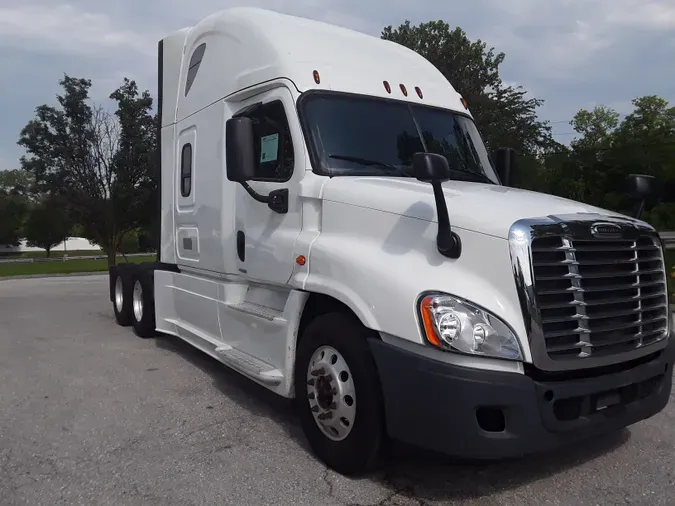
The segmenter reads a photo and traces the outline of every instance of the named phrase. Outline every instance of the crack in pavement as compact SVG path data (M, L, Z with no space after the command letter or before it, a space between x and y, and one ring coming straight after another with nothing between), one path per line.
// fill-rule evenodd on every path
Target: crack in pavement
M328 497L335 499L341 502L346 506L397 506L392 502L397 496L414 501L416 506L431 506L431 504L423 499L415 497L414 482L401 486L394 484L394 477L385 472L381 480L372 480L375 481L380 481L388 488L390 493L380 501L368 503L352 502L346 502L335 495L335 486L330 479L331 468L325 467L322 479L328 487Z

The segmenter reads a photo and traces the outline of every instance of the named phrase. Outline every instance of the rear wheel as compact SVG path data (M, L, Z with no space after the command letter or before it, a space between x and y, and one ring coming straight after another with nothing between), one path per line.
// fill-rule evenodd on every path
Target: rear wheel
M113 293L112 299L115 317L117 322L120 326L128 326L132 324L131 282L128 276L124 276L120 269L111 269L110 276L112 277Z
M383 439L384 429L383 402L379 380L367 341L372 335L352 314L331 313L318 317L308 325L298 344L295 378L295 390L302 427L313 450L329 467L342 474L349 475L361 474L373 470L376 465Z
M154 296L154 272L151 270L139 270L133 278L132 301L132 322L134 331L139 337L148 338L156 335L155 325Z

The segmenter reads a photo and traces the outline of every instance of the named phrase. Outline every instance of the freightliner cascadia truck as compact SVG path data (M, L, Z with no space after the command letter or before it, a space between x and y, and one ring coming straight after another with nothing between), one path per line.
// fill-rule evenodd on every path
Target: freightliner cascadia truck
M117 321L145 339L159 333L175 336L297 405L300 422L313 451L328 467L347 475L373 470L385 440L392 439L462 458L499 459L546 451L623 428L661 412L670 398L674 352L662 241L654 228L638 218L515 187L516 153L507 147L488 153L465 100L430 62L402 45L331 25L251 7L220 11L158 42L158 106L160 118L159 237L156 262L110 268L110 296ZM651 177L636 175L627 180L639 206L655 187Z

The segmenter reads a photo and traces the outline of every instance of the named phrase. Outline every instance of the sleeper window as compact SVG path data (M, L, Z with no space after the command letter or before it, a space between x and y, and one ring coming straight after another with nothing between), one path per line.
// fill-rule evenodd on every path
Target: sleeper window
M187 75L184 95L187 96L194 81L196 77L197 73L205 52L206 45L207 44L203 43L196 48L191 57L189 64Z
M191 193L192 167L192 148L190 143L188 143L183 146L181 154L181 172L180 170L181 177L180 181L181 197L189 197Z
M264 105L248 115L253 121L253 126L255 150L255 157L257 164L255 179L267 181L287 181L293 173L294 161L294 151L289 127L283 104L279 101L274 101Z

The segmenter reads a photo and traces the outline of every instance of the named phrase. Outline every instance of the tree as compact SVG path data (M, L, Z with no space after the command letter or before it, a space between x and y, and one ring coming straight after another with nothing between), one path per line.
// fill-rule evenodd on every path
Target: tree
M156 121L151 114L152 100L147 90L140 95L135 82L125 79L121 87L111 94L110 98L118 104L114 116L89 100L90 80L66 76L59 82L64 92L57 96L59 107L43 105L36 108L36 117L22 129L19 142L28 154L21 159L22 167L33 176L41 192L68 202L73 221L82 225L85 236L100 246L107 253L109 265L114 265L120 245L125 235L147 221L145 211L156 187L155 179L156 161L153 154L156 144Z
M41 248L45 250L48 258L52 249L63 241L68 237L70 230L67 210L64 202L54 197L50 197L43 200L34 205L28 214L23 227L23 232L29 246Z
M14 247L20 246L22 224L26 209L26 202L21 198L15 195L4 195L0 194L0 245Z
M546 182L535 189L548 192L628 214L633 214L638 203L626 192L626 177L632 173L644 173L657 177L660 202L652 202L643 218L661 230L675 230L675 108L669 106L667 100L654 96L639 97L633 101L634 110L621 121L617 112L602 105L591 110L580 110L570 123L579 136L572 141L569 149L562 149L555 155L549 153L545 157L542 172Z
M436 66L466 100L489 149L501 146L509 146L524 154L532 154L559 148L558 144L552 138L550 125L537 119L536 110L543 104L543 100L526 97L527 93L522 87L506 86L499 75L499 67L505 58L505 53L496 53L494 48L487 48L487 44L480 40L472 42L460 27L450 30L449 24L439 20L414 26L408 21L396 28L388 26L383 29L381 38L401 44L419 53Z
M29 201L33 199L34 195L34 185L32 176L28 171L21 169L8 170L0 171L0 194L17 196Z

